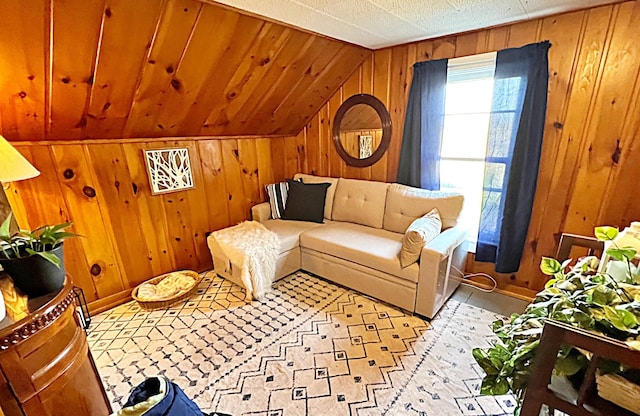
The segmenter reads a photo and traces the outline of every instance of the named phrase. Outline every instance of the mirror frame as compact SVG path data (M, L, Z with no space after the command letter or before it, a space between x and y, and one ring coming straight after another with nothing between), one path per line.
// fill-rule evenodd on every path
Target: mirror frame
M392 132L390 115L385 106L381 101L374 96L367 94L356 94L344 101L337 111L334 119L332 133L333 131L333 142L337 152L348 165L358 167L365 167L370 166L379 161L389 147ZM382 122L382 137L379 145L370 157L362 159L356 158L348 153L343 146L340 140L340 125L344 117L348 110L358 104L363 104L368 105L376 111Z

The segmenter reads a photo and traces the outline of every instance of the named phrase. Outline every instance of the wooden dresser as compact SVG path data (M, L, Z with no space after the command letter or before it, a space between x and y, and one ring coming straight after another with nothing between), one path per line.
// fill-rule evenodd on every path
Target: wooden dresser
M69 278L60 292L43 299L29 299L16 293L10 280L0 272L0 285L7 309L7 318L1 323L6 326L0 330L0 415L35 415L39 416L58 415L107 415L111 413L111 408L88 347L85 333L76 314L72 285Z

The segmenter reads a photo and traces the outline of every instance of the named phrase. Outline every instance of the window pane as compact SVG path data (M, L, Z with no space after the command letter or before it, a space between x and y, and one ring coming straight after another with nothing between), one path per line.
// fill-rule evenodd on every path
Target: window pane
M467 189L469 188L473 189L477 188L480 193L483 185L483 180L485 165L484 161L464 161L450 160L443 158L440 165L441 175L441 187Z
M512 152L511 143L516 142L512 139L512 135L516 133L512 129L518 125L514 120L516 114L513 112L507 112L503 113L493 113L491 120L491 124L489 128L489 133L491 137L487 150L487 155L491 157L507 157Z
M506 165L503 163L487 163L484 174L484 187L488 189L503 189L505 170L506 172Z
M484 159L486 151L487 138L489 123L489 113L484 114L452 115L446 115L445 120L441 155L442 157L459 158L475 158Z
M493 88L493 78L485 78L459 82L451 82L447 83L446 92L445 114L472 113L478 113L482 112L487 113L491 111L491 100Z
M456 161L444 159L440 163L441 173L441 190L458 192L464 195L465 199L460 221L469 231L468 238L470 240L475 241L477 235L482 201L482 185L484 169L484 161Z
M483 228L479 230L482 242L497 244L499 237L497 233L499 223L501 219L499 217L499 210L502 194L499 192L490 192L484 194L482 198L482 214Z
M493 103L494 111L513 111L516 109L521 107L519 103L523 100L526 84L525 80L521 77L513 77L509 78L504 78L496 79L495 82L501 86L497 90L502 92L494 97L493 98Z

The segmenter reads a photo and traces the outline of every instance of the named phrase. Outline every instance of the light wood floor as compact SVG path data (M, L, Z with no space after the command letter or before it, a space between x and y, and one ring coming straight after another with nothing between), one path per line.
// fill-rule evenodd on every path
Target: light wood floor
M509 316L513 313L522 313L528 304L528 302L505 295L498 293L486 293L469 286L461 284L454 294L452 295L452 299L507 316Z

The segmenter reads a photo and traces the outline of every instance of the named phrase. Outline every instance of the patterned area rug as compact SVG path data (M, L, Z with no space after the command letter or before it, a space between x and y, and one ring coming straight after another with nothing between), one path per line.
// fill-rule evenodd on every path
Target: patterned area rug
M488 311L450 300L436 318L429 322L313 276L300 272L278 281L264 303L246 301L242 289L208 272L203 279L197 295L188 301L163 311L145 312L133 301L93 318L89 336L90 346L114 409L120 409L133 387L148 377L160 374L171 378L206 412L221 411L235 415L276 416L320 415L511 415L516 404L511 396L492 397L478 395L482 372L471 356L472 347L488 345L492 337L489 325L498 316Z

